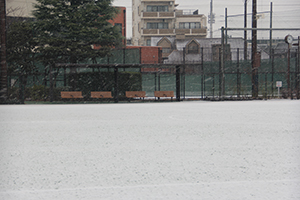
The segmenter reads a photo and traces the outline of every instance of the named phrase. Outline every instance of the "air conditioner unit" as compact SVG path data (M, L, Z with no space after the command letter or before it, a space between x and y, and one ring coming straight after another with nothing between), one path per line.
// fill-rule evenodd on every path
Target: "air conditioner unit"
M170 5L173 5L173 2L171 0Z

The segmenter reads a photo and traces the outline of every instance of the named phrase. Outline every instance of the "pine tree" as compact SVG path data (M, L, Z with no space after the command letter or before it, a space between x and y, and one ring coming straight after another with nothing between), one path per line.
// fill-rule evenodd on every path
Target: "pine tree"
M9 25L7 29L7 54L8 70L9 74L21 74L23 77L23 84L27 85L26 84L27 76L35 72L36 68L35 61L35 55L33 51L37 45L33 38L32 25L31 21L23 20L13 20Z
M118 11L116 8L111 6L111 0L37 0L33 14L36 19L34 33L39 45L38 46L37 51L41 56L43 64L44 63L52 64L60 62L65 63L76 63L102 56L108 55L113 47L120 46L122 37L119 31L119 28L111 25L108 21L114 18ZM101 46L100 50L95 50L91 48L94 43Z

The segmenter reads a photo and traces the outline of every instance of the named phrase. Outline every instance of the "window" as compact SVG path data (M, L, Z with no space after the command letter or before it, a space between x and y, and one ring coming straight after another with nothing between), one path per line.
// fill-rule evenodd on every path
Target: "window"
M122 36L122 24L120 23L115 23L115 26L119 28L119 31Z
M160 23L147 23L147 29L168 29L168 23L162 22L158 22Z
M147 8L147 12L168 12L168 6L154 6L148 5Z
M151 46L151 39L147 39L146 41L146 45L149 46Z
M182 29L196 29L201 28L201 26L200 22L180 22L179 24L179 28Z
M162 48L162 53L170 53L171 52L171 48L165 47Z
M187 49L189 54L197 54L199 49L199 47L197 43L193 41L188 45Z
M220 61L220 54L222 45L220 44L212 44L213 62L214 61ZM225 44L224 49L224 60L226 61L231 60L231 55L230 44Z

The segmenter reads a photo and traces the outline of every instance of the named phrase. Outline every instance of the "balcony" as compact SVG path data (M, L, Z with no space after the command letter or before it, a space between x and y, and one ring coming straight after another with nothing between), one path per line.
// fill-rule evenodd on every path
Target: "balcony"
M158 19L156 18L161 19L170 19L175 18L175 12L142 12L142 19L155 19L153 18Z
M142 29L142 35L145 36L151 36L155 35L153 36L166 35L175 35L174 30L175 29Z
M193 35L197 35L206 36L207 34L207 29L205 28L202 28L198 29L175 29L175 33L178 34Z
M173 0L141 0L141 2L169 2L167 3L172 2L173 2L173 5L175 1Z
M162 35L173 36L177 34L183 34L188 36L189 35L202 36L206 36L207 34L207 30L206 28L203 28L199 29L142 29L142 35L145 36L157 36Z

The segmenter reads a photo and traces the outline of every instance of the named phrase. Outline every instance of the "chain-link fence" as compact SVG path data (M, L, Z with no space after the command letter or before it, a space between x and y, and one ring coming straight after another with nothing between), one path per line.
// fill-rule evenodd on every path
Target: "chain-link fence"
M17 101L32 100L49 100L60 101L60 91L82 91L85 98L84 100L90 100L90 91L111 91L114 96L121 100L126 91L146 91L146 96L150 99L154 97L154 91L173 91L178 99L225 99L235 99L252 98L253 84L253 69L251 60L244 60L244 49L238 48L232 48L224 56L224 66L222 66L221 59L221 51L215 51L212 49L203 50L198 53L199 60L192 60L185 59L185 62L177 62L165 64L135 64L128 59L131 54L127 52L125 57L121 54L116 56L120 61L107 62L107 59L99 64L95 63L72 65L68 64L49 67L38 65L37 69L34 73L28 74L9 73L9 98ZM281 49L272 49L273 54L267 55L263 52L258 66L256 79L258 87L258 98L279 98L299 98L299 52L297 48L293 48L289 50L285 48ZM276 84L279 80L282 84L278 93L278 88ZM176 76L176 67L180 67L179 76ZM127 62L123 63L123 58L127 58ZM137 53L134 57L139 59ZM204 55L207 50L208 54Z

